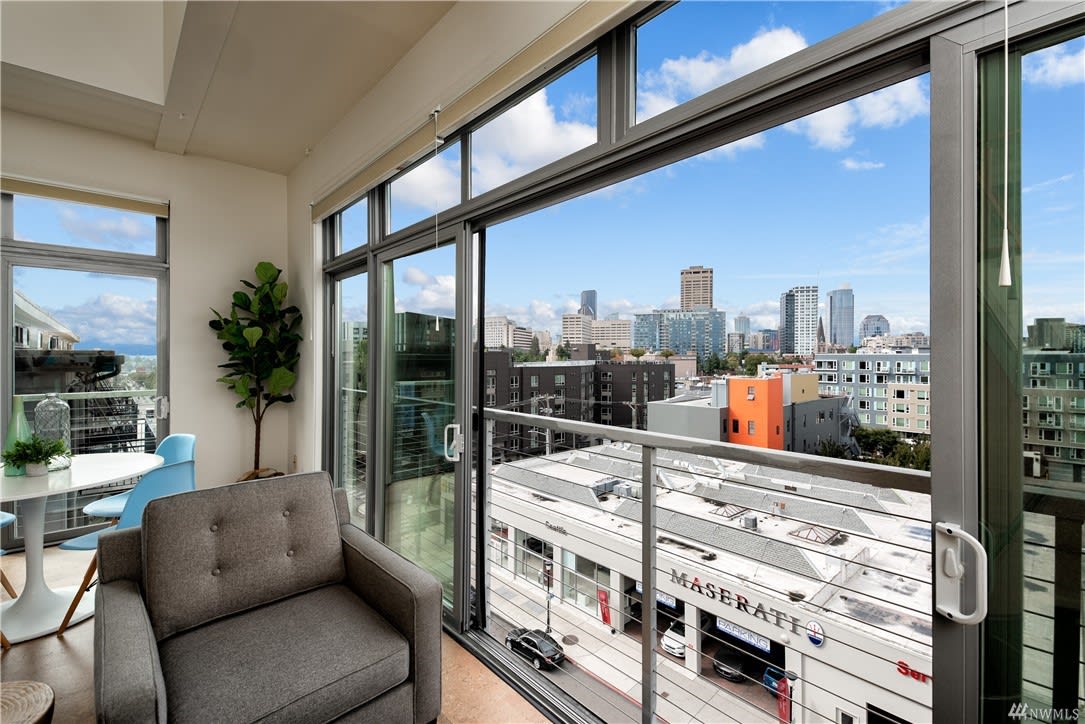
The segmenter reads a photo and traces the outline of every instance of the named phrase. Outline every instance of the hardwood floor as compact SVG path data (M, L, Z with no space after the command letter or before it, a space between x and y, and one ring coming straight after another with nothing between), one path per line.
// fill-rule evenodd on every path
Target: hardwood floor
M93 618L68 629L63 637L48 636L14 645L0 656L0 687L4 681L28 680L43 681L53 688L56 700L53 722L60 724L94 722L93 678ZM481 722L545 722L546 718L449 637L443 635L442 689L442 712L438 720L443 724L463 724ZM80 582L91 556L90 552L66 551L53 547L45 550L44 563L47 582L53 586L75 586ZM24 561L21 553L0 557L0 564L17 591L21 590L24 579ZM11 600L0 588L2 600Z

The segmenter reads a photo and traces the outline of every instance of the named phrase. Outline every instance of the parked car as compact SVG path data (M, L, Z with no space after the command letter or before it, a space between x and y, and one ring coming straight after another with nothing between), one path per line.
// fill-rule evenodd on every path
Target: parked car
M662 636L661 645L665 652L674 656L681 658L685 658L686 647L684 622L681 620L675 620Z
M756 666L757 662L749 656L736 650L731 646L724 644L718 649L713 658L713 669L721 677L730 681L741 682L752 680L751 672Z
M777 687L778 681L785 678L784 672L777 667L769 665L765 670L761 682L769 691L774 698L778 696Z
M563 649L552 637L540 629L530 630L523 628L514 628L507 633L505 643L508 648L529 660L536 669L554 668L562 662L565 657Z

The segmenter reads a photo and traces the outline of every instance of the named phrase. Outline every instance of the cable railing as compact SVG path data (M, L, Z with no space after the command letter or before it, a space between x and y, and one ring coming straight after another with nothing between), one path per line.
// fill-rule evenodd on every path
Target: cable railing
M117 389L58 393L57 397L68 403L70 412L71 449L74 454L109 452L153 452L157 444L157 427L155 413L156 389ZM128 489L137 482L134 478L105 486L49 497L46 506L45 534L46 542L62 540L107 524L105 520L83 516L82 509L90 502ZM37 403L47 398L47 393L19 394L24 404L24 411L30 427L34 429L34 413ZM4 530L2 544L6 548L19 548L23 544L19 521ZM13 503L11 509L17 513L19 503Z
M886 712L911 720L930 719L931 597L930 475L925 472L720 443L503 410L486 409L484 497L491 535L485 547L488 630L498 641L512 627L544 628L551 618L572 665L545 675L562 687L588 677L598 694L587 702L611 709L617 691L631 708L625 715L635 721L776 721L786 708L799 721L839 721L839 713ZM528 451L522 441L534 431L541 439Z

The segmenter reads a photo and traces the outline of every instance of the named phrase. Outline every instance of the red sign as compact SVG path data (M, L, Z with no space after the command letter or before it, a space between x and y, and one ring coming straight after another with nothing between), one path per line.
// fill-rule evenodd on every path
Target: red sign
M605 625L611 626L611 614L609 606L609 595L607 590L603 588L597 588L597 595L600 606L600 612L601 618Z
M921 682L927 682L932 680L932 677L928 674L924 673L912 668L903 660L899 660L897 663L897 671L904 676L909 676L914 679Z
M790 724L791 720L791 699L789 695L789 682L785 675L776 681L777 698L777 713L780 724Z

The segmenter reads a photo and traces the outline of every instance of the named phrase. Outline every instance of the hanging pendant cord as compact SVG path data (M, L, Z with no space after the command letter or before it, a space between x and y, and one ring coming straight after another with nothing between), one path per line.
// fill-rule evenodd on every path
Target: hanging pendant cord
M1004 98L1003 119L1004 123L1003 164L1003 221L1001 255L999 277L999 286L1008 287L1012 285L1012 276L1010 264L1009 243L1009 116L1010 109L1009 96L1009 31L1008 12L1009 0L1004 0Z
M434 154L433 163L437 163L438 148L441 140L439 135L438 118L440 111L440 105L433 110L432 114L434 126ZM439 206L439 202L435 204L434 218L435 230L435 250L439 248L439 221L438 216ZM439 317L435 312L435 330L439 332L440 328Z

